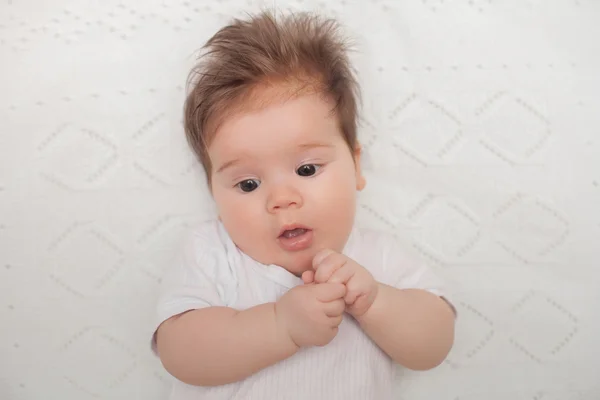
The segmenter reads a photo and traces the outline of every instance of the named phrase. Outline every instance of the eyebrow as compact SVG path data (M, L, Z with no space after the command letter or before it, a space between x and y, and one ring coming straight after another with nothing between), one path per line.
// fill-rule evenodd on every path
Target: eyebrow
M298 147L302 149L309 149L321 147L329 148L333 148L334 147L332 144L317 142L310 142L312 143L307 143L299 145Z
M237 158L232 160L231 160L223 164L217 169L216 173L219 173L226 169L236 165L237 164L241 161L239 158Z
M301 149L305 149L322 148L320 147L327 148L332 148L336 146L327 143L313 142L310 143L305 143L298 146ZM216 173L220 173L223 171L240 163L241 159L237 158L228 161L223 164L217 169Z

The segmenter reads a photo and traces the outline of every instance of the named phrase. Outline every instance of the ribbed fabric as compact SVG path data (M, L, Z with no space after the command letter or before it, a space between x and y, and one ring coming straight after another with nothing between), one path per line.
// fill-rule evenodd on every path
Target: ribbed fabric
M362 400L375 399L380 400L391 399L393 368L392 362L379 348L370 341L351 317L346 317L335 339L328 346L303 349L292 357L259 372L243 381L214 388L193 387L176 381L170 399L175 400L219 399L262 400L270 399L311 400L351 399Z
M170 400L287 400L354 400L384 400L392 398L394 366L391 360L363 331L351 316L346 314L335 338L327 346L302 349L293 356L267 368L242 381L217 387L195 387L175 380ZM281 267L262 265L239 251L219 222L204 223L194 231L183 250L181 260L165 275L161 296L158 303L158 313L155 328L166 319L191 309L213 306L227 306L242 310L259 304L275 301L290 289L301 284L301 280ZM409 259L389 236L374 232L363 232L354 229L343 252L369 270L378 281L401 288L411 287L426 289L442 296L441 283L428 268Z

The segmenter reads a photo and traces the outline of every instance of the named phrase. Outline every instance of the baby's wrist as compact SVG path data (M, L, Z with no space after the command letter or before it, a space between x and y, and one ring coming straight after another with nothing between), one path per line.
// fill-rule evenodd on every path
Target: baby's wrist
M354 313L350 313L361 325L364 321L369 319L370 312L375 308L374 305L378 300L380 296L379 283L375 281L375 284L372 290L371 297L372 297L367 304L366 309L362 310L356 310L361 312L360 314Z
M288 352L292 354L296 353L300 348L300 347L293 339L290 333L284 318L280 314L280 310L278 310L278 304L276 301L273 305L273 312L277 334L277 341L286 349L286 353Z

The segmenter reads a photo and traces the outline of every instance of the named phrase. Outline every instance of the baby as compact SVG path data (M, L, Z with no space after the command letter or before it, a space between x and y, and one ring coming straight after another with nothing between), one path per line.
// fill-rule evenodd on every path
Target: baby
M441 282L424 266L408 258L391 235L358 229L354 224L357 192L366 186L361 171L361 147L357 140L358 87L336 22L305 13L281 17L264 12L221 28L205 45L205 53L191 75L193 84L185 105L185 125L188 141L203 165L218 212L218 220L199 225L188 238L178 262L166 274L159 303L153 347L167 371L176 378L170 399L179 400L216 399L391 399L395 364L417 370L431 369L443 361L453 344L455 311L444 298Z

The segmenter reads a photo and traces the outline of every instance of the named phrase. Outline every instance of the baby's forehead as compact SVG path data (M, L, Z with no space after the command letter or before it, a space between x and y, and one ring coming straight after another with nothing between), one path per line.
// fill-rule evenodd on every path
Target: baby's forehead
M325 157L330 153L346 145L337 120L330 116L326 106L319 111L319 105L313 98L298 98L295 102L284 105L276 105L255 113L241 113L225 122L218 131L209 149L210 155L217 169L221 169L223 165L229 164L232 159L252 160L253 163L268 162L275 160L286 162L300 156L305 157Z
M333 102L322 88L322 84L315 79L306 78L302 80L298 78L284 78L277 80L271 79L251 86L236 97L232 99L223 99L216 105L215 110L208 123L206 129L210 133L209 138L210 142L219 130L219 128L229 120L236 118L244 114L255 114L272 106L284 104L304 96L308 96L321 99L321 101L329 107L332 114L335 107Z
M314 141L318 138L327 139L327 134L333 131L340 133L338 120L331 103L317 94L308 94L300 96L272 97L260 99L260 103L254 102L236 106L224 111L213 131L210 142L220 141L224 136L229 142L233 137L237 140L245 142L250 136L251 140L279 140L283 136L290 142L296 142L300 144L307 141Z

